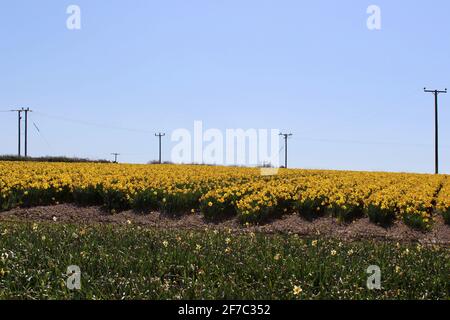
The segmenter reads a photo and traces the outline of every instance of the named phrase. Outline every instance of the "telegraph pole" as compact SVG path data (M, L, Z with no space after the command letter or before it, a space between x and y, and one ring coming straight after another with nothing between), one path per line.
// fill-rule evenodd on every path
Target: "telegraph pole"
M427 90L427 88L424 88L424 92L429 93L433 93L435 98L435 174L439 174L439 164L438 143L438 95L441 94L446 94L447 92L447 87L444 91L436 90Z
M18 114L18 157L21 157L21 128L22 112L26 113L25 114L25 147L24 154L26 158L28 155L28 112L32 112L33 111L29 109L31 108L26 108L26 109L22 107L21 109L13 110L9 110L12 112L17 112Z
M161 151L161 139L164 135L165 137L165 133L157 133L159 134L155 134L155 136L159 137L159 164L163 163L162 162Z
M287 168L288 158L288 144L287 142L289 137L292 136L292 133L286 134L281 133L278 135L283 136L283 137L285 141L285 168Z
M13 112L17 112L18 114L18 157L21 157L21 121L22 117L21 114L23 111L23 107L22 109L12 110L9 111Z
M118 163L117 158L120 154L121 153L112 153L110 154L114 155L115 158L114 163Z
M25 108L27 109L22 108L22 110L25 114L25 149L24 154L26 158L28 155L28 112L32 112L33 111L29 109L31 108Z

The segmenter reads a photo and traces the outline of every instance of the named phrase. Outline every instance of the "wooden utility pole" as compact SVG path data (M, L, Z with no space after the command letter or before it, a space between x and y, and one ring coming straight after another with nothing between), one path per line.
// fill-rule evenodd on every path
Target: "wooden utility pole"
M162 162L161 147L161 139L164 135L165 137L165 133L159 133L154 135L157 137L159 137L159 164L163 163Z
M439 160L438 139L438 95L442 93L442 94L446 94L447 92L447 87L444 91L436 90L427 90L427 88L423 88L426 93L433 93L435 98L435 174L439 174Z
M289 137L292 136L292 133L286 134L280 133L279 135L284 137L285 143L285 168L287 168L288 164L288 144L287 142Z
M121 153L112 153L110 154L114 155L114 163L118 163L117 158L120 154Z

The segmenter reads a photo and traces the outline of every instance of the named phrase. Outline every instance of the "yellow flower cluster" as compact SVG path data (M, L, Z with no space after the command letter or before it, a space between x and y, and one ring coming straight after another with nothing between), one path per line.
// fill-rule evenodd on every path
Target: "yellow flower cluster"
M384 223L396 218L402 219L411 226L427 229L432 221L432 215L438 209L442 212L448 212L450 197L448 178L444 176L409 174L353 172L323 171L290 170L271 178L262 178L250 181L238 187L233 185L208 192L201 198L208 201L209 205L205 211L212 215L219 212L234 210L244 221L259 221L266 218L286 213L298 213L313 218L326 213L330 213L342 220L352 219L358 216L368 215L372 221Z
M258 168L245 168L185 165L147 165L70 163L0 162L0 209L7 209L16 206L46 204L73 201L102 204L112 211L128 208L148 209L153 208L179 213L190 212L200 209L207 217L212 218L227 214L238 215L244 221L255 221L287 213L297 213L312 217L322 214L330 213L341 219L350 219L356 216L367 215L375 222L382 222L389 218L400 218L415 226L424 227L432 222L434 211L448 214L450 206L450 177L443 175L432 175L311 170L290 170L282 169L275 176L263 176Z
M0 162L0 192L3 196L14 190L49 189L62 191L65 187L72 191L76 189L84 189L101 185L105 189L113 189L126 192L131 195L143 190L152 189L158 190L163 189L169 193L178 190L200 190L206 187L216 185L219 181L229 179L240 179L252 174L256 175L258 170L246 169L237 171L226 168L218 167L213 170L207 170L203 167L197 166L176 166L164 165L158 166L144 165L89 164L83 163L79 164L67 163L40 163Z
M443 181L442 187L437 197L436 204L437 211L441 213L443 216L447 224L450 224L450 177L447 177L444 182Z

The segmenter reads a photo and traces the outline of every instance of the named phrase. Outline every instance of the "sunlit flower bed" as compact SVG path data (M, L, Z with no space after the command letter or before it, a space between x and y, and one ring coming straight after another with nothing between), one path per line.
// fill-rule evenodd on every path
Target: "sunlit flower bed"
M429 229L437 215L442 215L449 224L450 200L450 177L443 175L432 175L306 170L281 169L275 176L263 176L258 168L246 168L182 165L135 165L117 164L0 162L0 209L5 210L13 208L71 202L83 205L101 205L111 213L132 208L140 213L156 210L172 214L185 214L201 211L207 218L214 219L226 216L238 216L242 222L257 222L287 214L300 214L306 218L313 219L322 215L333 215L341 221L347 221L366 215L375 223L388 224L397 219L401 219L410 226L422 229Z

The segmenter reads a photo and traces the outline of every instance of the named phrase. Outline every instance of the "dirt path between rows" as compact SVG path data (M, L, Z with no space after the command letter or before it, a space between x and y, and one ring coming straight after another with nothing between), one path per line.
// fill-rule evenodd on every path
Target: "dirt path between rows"
M319 218L313 221L308 221L297 215L289 215L264 224L246 227L241 225L237 219L233 218L215 223L207 222L199 213L173 217L169 217L158 212L153 212L143 215L130 211L126 211L113 215L105 213L100 207L82 207L64 204L51 206L30 208L19 208L0 213L0 221L48 221L54 223L78 223L83 224L100 223L123 224L131 223L143 226L173 229L181 229L196 230L208 228L221 229L231 229L236 232L247 231L270 233L292 233L304 236L326 236L346 240L371 239L404 242L418 242L426 244L436 244L450 247L450 226L444 224L442 217L438 217L431 231L423 232L413 229L400 222L396 222L387 229L372 223L366 218L361 218L349 224L341 224L331 217Z

